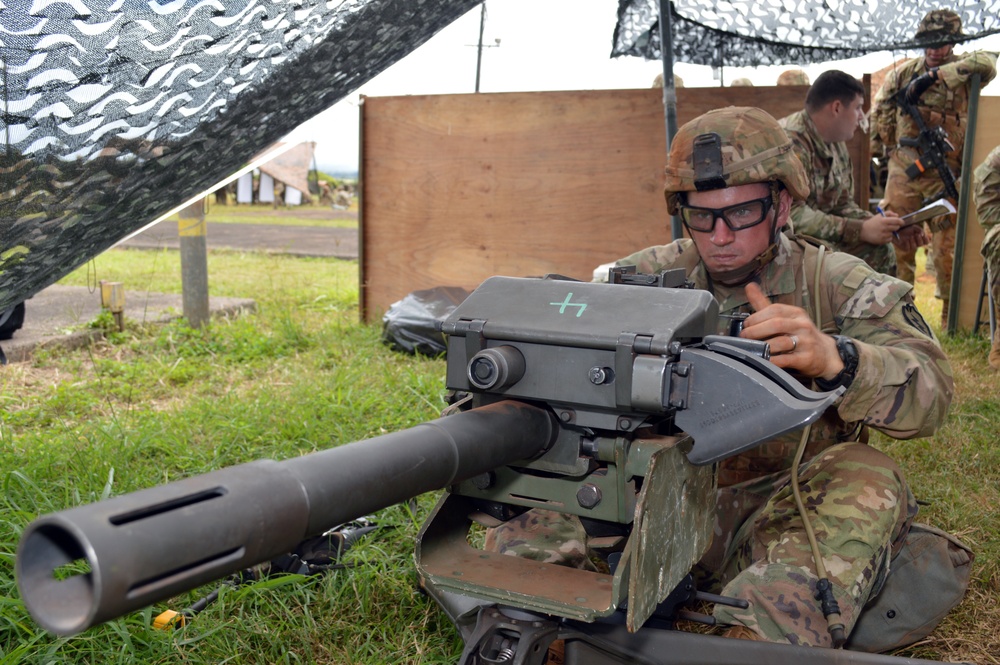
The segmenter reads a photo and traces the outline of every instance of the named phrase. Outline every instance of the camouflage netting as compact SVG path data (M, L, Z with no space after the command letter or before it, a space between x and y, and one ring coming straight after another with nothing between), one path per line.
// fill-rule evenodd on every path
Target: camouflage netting
M715 0L709 4L701 0L675 0L672 4L671 22L674 59L679 62L716 66L760 66L782 64L808 64L855 57L875 51L921 49L932 44L913 38L920 20L932 9L951 8L961 16L965 35L964 41L1000 32L1000 0L913 0L906 2L879 0L839 0L835 2L820 0ZM659 0L619 0L618 23L614 33L612 57L626 55L660 60Z
M0 141L0 311L36 293L100 252L246 165L252 157L309 118L325 110L478 4L478 0L51 0L0 0ZM810 62L852 56L864 51L916 46L909 37L930 3L885 3L758 0L739 2L678 1L674 35L676 59L691 63L738 65ZM621 0L614 54L659 58L657 0ZM1000 0L951 4L961 15L971 38L999 31Z
M479 3L474 0L11 0L0 0L0 111L0 311L24 300L123 238L243 167L249 159L303 122L325 110Z

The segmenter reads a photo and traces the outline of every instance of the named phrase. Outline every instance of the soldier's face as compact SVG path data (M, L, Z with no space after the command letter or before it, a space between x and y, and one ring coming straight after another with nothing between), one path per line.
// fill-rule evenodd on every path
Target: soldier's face
M749 263L770 246L773 216L777 214L782 227L787 218L790 200L786 191L781 191L779 210L772 208L764 222L738 231L732 231L720 217L716 219L711 232L690 231L692 238L706 267L713 272L721 272L741 268ZM768 196L771 188L765 183L755 183L702 192L690 192L686 194L688 205L705 208L720 209Z
M925 63L928 68L940 67L950 55L953 49L953 45L946 45L941 47L925 49Z
M842 142L849 141L853 136L857 128L864 118L864 112L863 107L864 99L862 95L857 95L850 105L844 106L839 102L835 102L839 109L834 128L837 136L834 140L836 142Z

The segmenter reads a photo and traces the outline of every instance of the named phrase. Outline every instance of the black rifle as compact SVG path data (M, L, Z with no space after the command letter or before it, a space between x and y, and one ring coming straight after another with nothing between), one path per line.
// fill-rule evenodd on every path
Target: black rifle
M942 193L956 203L959 197L955 176L948 164L945 155L955 150L943 128L939 126L928 126L915 103L909 103L906 98L906 87L897 93L897 104L913 118L919 130L917 138L903 137L899 139L900 145L919 149L920 155L906 170L907 175L912 181L931 169L937 171L944 188ZM948 221L932 224L933 230L942 230L949 227L952 223L949 217ZM923 201L926 203L941 198L941 194L937 194Z

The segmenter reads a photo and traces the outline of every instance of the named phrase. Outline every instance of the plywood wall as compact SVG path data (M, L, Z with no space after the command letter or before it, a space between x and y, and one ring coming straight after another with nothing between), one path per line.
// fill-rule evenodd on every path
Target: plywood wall
M491 275L540 276L551 272L589 281L595 267L651 245L670 241L670 223L662 193L662 174L666 158L664 113L660 89L516 93L364 98L361 113L361 302L363 319L376 322L392 303L416 290L440 286L459 286L472 289ZM688 88L678 90L678 125L710 109L732 105L758 105L778 118L802 108L806 87ZM867 142L859 133L852 145L858 163L867 164Z
M976 316L976 308L984 266L984 261L979 249L985 234L976 214L974 200L970 197L966 230L964 241L963 263L961 267L956 266L955 273L961 275L961 289L957 323L959 329L972 330ZM972 160L973 170L984 161L989 152L1000 143L1000 125L996 121L1000 116L1000 97L980 97L975 141ZM979 333L988 335L989 325L988 313L984 304L982 318L986 323ZM970 187L970 193L974 191L974 187Z

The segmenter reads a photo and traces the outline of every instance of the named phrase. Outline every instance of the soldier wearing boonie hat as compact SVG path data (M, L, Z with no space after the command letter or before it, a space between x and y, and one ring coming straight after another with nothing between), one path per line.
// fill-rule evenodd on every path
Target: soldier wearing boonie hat
M954 149L946 155L946 160L957 180L960 175L967 125L971 78L975 74L980 74L980 87L984 87L996 76L996 54L984 51L956 55L953 45L965 38L960 16L951 9L932 10L922 19L914 36L914 44L924 49L924 54L906 62L890 72L875 97L872 110L870 141L872 156L887 156L889 161L887 182L881 208L903 216L920 208L928 200L941 195L944 188L937 170L930 169L913 178L906 172L914 173L913 166L920 154L918 148L902 145L905 139L915 139L920 131L916 121L897 102L898 94L903 93L911 104L916 104L925 123L929 128L942 127ZM937 285L936 296L942 300L942 328L948 318L955 233L951 218L945 217L931 223L933 258ZM900 232L902 240L897 243L897 276L914 284L916 244L927 244L921 227L914 226Z
M948 9L940 9L931 11L923 17L914 36L917 42L926 46L937 46L954 43L956 39L965 36L962 30L961 17L955 12Z

